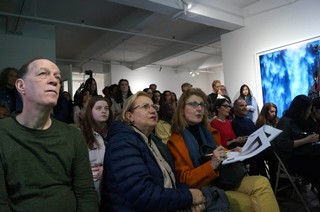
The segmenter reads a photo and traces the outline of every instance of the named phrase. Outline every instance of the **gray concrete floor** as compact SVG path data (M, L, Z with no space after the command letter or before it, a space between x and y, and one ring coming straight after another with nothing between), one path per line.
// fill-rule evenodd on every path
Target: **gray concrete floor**
M294 190L292 186L280 192L276 195L279 204L280 210L282 212L302 212L306 211L305 207L303 205L299 197L294 191ZM303 197L311 212L320 212L320 203L319 203L317 191L312 191L311 189L311 185L309 184L306 185L302 183L298 184L298 188Z

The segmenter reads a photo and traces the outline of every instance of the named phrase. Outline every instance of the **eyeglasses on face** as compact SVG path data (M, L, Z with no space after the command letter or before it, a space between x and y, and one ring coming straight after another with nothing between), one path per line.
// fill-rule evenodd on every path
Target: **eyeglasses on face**
M190 105L191 107L196 108L199 106L201 106L201 108L205 108L207 106L206 103L201 102L199 103L195 101L194 102L190 102L186 103L186 105Z
M222 104L224 105L220 105L226 108L232 109L231 108L231 106L227 104Z
M132 107L133 108L129 110L131 111L135 111L134 110L139 108L140 109L149 110L151 107L157 111L159 110L159 107L157 105L153 104L149 105L151 104L146 103L144 104L142 104Z

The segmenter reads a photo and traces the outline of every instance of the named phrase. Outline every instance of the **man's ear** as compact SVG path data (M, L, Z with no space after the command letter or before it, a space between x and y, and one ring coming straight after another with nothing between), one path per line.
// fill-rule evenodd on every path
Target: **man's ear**
M25 91L24 80L20 78L16 80L15 85L15 86L17 90L21 95L25 94Z

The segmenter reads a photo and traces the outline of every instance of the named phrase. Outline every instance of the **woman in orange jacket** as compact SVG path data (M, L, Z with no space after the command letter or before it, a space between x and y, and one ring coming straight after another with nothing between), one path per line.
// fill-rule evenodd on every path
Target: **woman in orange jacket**
M226 157L225 148L220 145L220 136L218 131L209 126L206 105L207 98L204 92L198 88L192 88L186 92L180 97L177 108L173 116L172 133L167 145L174 158L174 162L179 180L194 188L200 188L209 185L214 185L219 178L219 173L218 169L223 161ZM262 176L245 176L234 190L225 190L230 203L230 211L279 211L279 207L269 182L268 179ZM207 161L202 161L202 151L205 146L217 147L212 151L212 158Z

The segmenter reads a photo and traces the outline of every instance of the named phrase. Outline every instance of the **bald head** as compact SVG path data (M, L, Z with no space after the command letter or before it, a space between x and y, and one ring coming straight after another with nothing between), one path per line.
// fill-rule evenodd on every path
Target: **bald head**
M244 117L246 115L247 111L247 106L246 102L242 99L237 99L234 103L234 112L237 116Z

